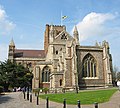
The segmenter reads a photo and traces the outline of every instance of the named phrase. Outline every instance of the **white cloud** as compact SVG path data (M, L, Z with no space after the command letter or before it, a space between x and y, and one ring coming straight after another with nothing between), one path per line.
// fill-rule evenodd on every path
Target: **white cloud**
M105 23L108 21L113 20L116 16L112 14L108 13L98 13L92 12L90 13L84 17L82 21L77 24L77 26L80 36L80 41L83 41L90 37L98 36L102 36L108 34L107 28L105 27Z
M4 19L6 16L6 14L4 10L0 7L0 20L4 20Z
M10 33L12 29L13 30L15 28L15 24L11 21L9 20L7 15L5 11L2 7L1 5L0 7L0 35L4 35Z
M8 55L8 46L4 44L1 44L0 47L0 61L4 61L7 60L7 55L8 57L7 53Z

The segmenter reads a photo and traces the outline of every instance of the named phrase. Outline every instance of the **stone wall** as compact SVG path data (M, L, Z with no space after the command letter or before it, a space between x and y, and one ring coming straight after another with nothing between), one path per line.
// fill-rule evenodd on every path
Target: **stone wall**
M86 47L84 47L80 48L80 46L77 50L77 58L78 66L77 64L78 68L78 80L79 86L82 86L80 87L85 86L104 86L105 81L103 80L105 79L104 75L104 71L103 68L104 70L103 57L103 52L102 48L93 48L95 49L88 47L90 48ZM93 78L94 77L87 77L89 78L85 77L87 78L82 78L82 62L84 58L87 54L91 54L95 59L97 62L97 70L96 68L97 72L97 77Z
M66 65L65 74L64 72L65 76L64 80L65 78L65 87L71 87L72 85L72 65L71 67L72 60L71 59L67 59L66 61Z

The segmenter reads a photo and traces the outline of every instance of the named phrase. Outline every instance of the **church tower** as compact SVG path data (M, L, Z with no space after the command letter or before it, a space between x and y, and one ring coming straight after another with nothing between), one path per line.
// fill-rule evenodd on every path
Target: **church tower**
M15 45L13 39L12 39L9 45L8 58L12 63L14 61L14 57Z

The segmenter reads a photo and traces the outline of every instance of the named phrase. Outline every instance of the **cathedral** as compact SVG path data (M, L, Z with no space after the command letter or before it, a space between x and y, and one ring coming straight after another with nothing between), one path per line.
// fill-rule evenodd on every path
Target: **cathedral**
M9 47L8 59L12 61L16 61L18 64L22 64L27 67L33 72L34 76L32 83L32 88L48 88L51 90L61 90L64 88L69 90L73 90L77 88L76 87L80 89L84 88L101 87L105 87L112 86L112 57L109 51L109 43L103 40L102 45L101 45L97 43L93 46L82 46L79 42L79 36L80 38L76 25L74 28L72 37L66 30L66 26L50 25L47 24L45 29L44 36L44 50L33 50L17 49L13 40L11 40Z

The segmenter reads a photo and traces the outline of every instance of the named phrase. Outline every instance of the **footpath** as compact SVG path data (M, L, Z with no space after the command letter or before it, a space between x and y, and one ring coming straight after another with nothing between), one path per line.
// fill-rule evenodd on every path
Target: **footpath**
M7 93L4 95L0 95L0 108L46 108L46 100L42 99L39 99L39 105L36 104L37 102L36 98L37 99L34 95L35 94L32 94L33 100L32 98L32 103L26 99L24 99L24 96L22 92L13 92L11 93ZM120 108L120 91L117 91L111 98L109 102L98 104L98 108ZM63 108L63 104L50 101L49 102L49 108ZM81 108L95 108L94 104L92 105L81 105ZM78 108L77 105L66 105L66 108Z

